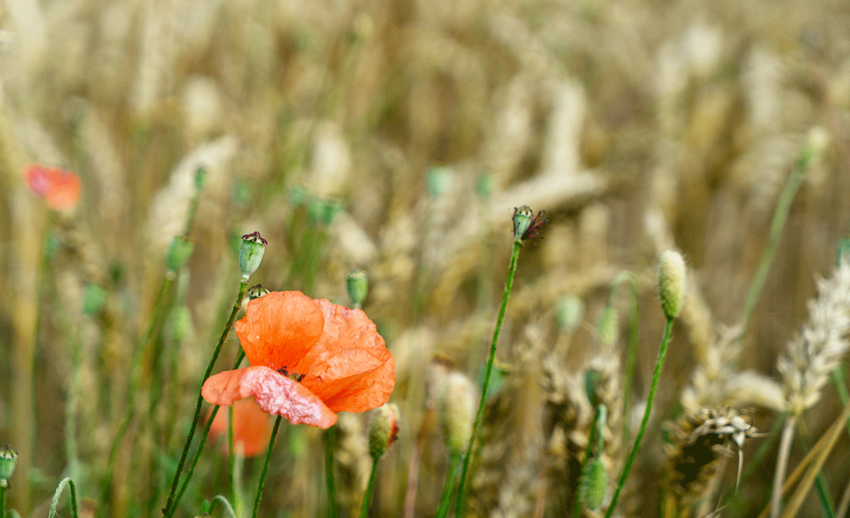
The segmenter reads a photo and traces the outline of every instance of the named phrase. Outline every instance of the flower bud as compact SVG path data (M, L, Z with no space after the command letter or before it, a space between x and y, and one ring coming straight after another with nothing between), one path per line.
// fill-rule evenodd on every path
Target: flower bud
M445 193L451 186L453 178L452 177L452 171L450 168L446 167L435 166L430 168L426 174L426 189L431 197L438 197Z
M374 460L380 459L397 438L399 431L399 423L398 425L399 412L398 407L394 404L388 403L372 411L369 427L369 442L370 454Z
M10 479L15 470L17 459L17 453L10 445L6 445L0 449L0 488L8 488L9 486L8 480Z
M243 279L246 280L259 268L264 254L265 248L269 243L262 237L258 231L254 233L243 235L239 258L239 264Z
M578 327L582 320L584 313L584 304L581 299L573 296L566 296L558 301L555 311L556 320L561 331L568 333L572 333Z
M105 290L97 284L91 283L87 283L83 295L83 311L85 315L90 316L97 315L102 309L105 303L107 294Z
M672 320L678 316L681 310L685 293L686 281L686 270L684 260L680 253L670 250L663 252L660 259L658 277L660 298L663 311L668 320Z
M619 335L619 320L617 312L610 305L603 310L597 325L597 330L600 342L603 347L610 349L616 345Z
M472 431L476 408L475 403L475 388L469 379L464 375L458 372L449 373L443 380L437 398L437 413L446 446L452 455L460 455L466 451Z
M606 494L608 478L606 468L599 457L595 457L587 462L583 468L579 485L579 497L584 507L589 510L594 510L601 506L604 500Z
M348 294L355 308L360 308L368 293L368 280L367 273L363 270L359 268L353 268L346 276L346 285Z
M172 342L178 344L183 342L192 331L192 321L190 311L186 305L181 304L174 307L170 314L166 331L169 338Z
M586 372L584 379L585 389L588 400L595 409L601 403L598 393L599 386L601 382L602 375L599 371L591 369Z
M310 200L308 208L308 214L310 222L315 225L322 227L329 227L335 219L337 214L342 210L342 205L339 200L333 199L319 198L317 197Z
M166 260L167 268L170 271L175 272L179 270L185 265L192 253L194 245L185 236L177 236L172 241L169 247Z

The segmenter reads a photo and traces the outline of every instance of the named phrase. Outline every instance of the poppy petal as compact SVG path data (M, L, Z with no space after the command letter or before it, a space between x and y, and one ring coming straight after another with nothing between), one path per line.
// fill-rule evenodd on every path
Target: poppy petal
M247 358L253 366L263 365L275 370L286 368L291 372L293 367L307 354L322 334L324 320L320 308L312 299L298 291L273 292L249 302L245 317L237 322L234 327Z
M267 367L256 366L230 371L225 371L212 376L202 386L202 395L207 402L219 405L230 405L238 400L253 396L264 412L285 417L292 424L304 423L325 429L335 424L337 417L322 401L319 397L303 385Z
M257 402L251 397L233 402L233 429L234 443L241 443L244 457L253 457L259 455L267 448L271 434L271 429L269 425L269 414L263 411ZM228 454L228 447L226 439L228 432L228 423L229 413L226 409L222 409L216 415L210 428L210 436L211 440L222 435L225 439L221 449L223 453Z
M302 383L321 398L332 411L362 412L383 405L388 401L395 383L395 363L392 354L386 349L384 340L377 332L375 324L360 310L334 304L327 300L315 300L316 304L320 306L325 319L324 331L316 345L295 368L296 372L305 374Z
M32 191L45 199L48 206L53 210L59 211L74 208L79 201L81 190L81 183L79 177L73 173L64 171L58 168L50 168L35 164L25 167L24 176L26 181Z

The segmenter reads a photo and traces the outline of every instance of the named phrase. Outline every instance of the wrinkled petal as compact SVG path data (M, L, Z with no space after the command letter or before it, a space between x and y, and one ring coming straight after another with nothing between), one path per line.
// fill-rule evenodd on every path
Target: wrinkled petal
M244 351L251 365L263 365L275 370L285 367L291 372L293 367L309 352L322 334L324 319L320 308L312 299L297 291L273 292L249 302L245 317L237 322L234 327Z
M269 414L263 411L257 402L251 397L233 402L233 435L235 444L241 443L244 456L249 457L257 456L267 448L271 434L271 429L269 425ZM210 438L223 437L222 452L227 455L228 451L227 437L228 431L229 412L227 408L222 408L216 415L210 428Z
M386 349L384 340L377 332L375 324L360 309L352 309L331 303L327 300L315 300L316 304L320 306L325 319L324 331L314 348L295 366L295 371L305 375L301 382L318 396L333 411L361 412L381 406L388 401L395 383L395 362L390 352Z
M37 164L33 164L26 167L24 175L26 181L32 191L42 197L50 208L57 211L69 209L73 209L78 203L81 192L81 183L79 177L73 173L56 168L45 167Z
M251 396L257 401L263 411L284 417L292 424L304 423L326 429L336 423L337 417L322 401L319 397L303 385L267 367L255 366L231 371L225 371L212 376L202 386L202 395L207 402L218 405L231 405L236 401Z

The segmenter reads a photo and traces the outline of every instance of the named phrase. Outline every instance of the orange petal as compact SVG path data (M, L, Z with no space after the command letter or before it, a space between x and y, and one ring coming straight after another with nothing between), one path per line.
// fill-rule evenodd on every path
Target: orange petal
M238 400L253 396L264 412L285 417L292 424L304 423L326 429L336 423L337 417L318 397L303 385L267 367L257 366L230 371L225 371L212 376L202 386L202 395L207 402L218 405L230 405Z
M26 180L31 190L44 198L48 206L53 210L59 211L74 208L79 201L81 190L81 183L79 177L73 173L56 168L45 167L37 164L26 166L24 174Z
M263 365L275 370L285 367L291 372L293 366L297 364L314 345L322 334L324 320L320 308L312 299L297 291L271 292L262 297L249 302L245 317L237 322L234 327L247 357L251 365Z
M385 346L384 340L377 332L375 324L360 309L352 309L331 303L327 300L317 300L325 319L324 332L314 348L296 366L294 371L305 375L301 382L321 398L332 411L360 412L381 406L387 402L395 384L394 359Z
M263 411L252 397L236 401L233 405L233 427L234 443L241 443L244 456L249 457L257 456L267 448L271 434L271 430L269 426L269 414ZM228 446L226 440L228 433L228 422L229 414L228 409L223 408L216 415L210 428L210 437L214 439L220 436L225 438L222 448L223 453L228 453Z

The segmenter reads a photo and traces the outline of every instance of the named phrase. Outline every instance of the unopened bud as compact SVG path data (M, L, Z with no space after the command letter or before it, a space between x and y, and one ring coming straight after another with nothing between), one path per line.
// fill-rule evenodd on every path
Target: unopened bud
M316 198L312 198L309 203L308 210L308 215L311 223L318 226L327 227L331 225L335 219L337 214L342 210L342 205L340 201L335 199Z
M185 236L177 236L172 241L169 247L166 260L167 268L169 271L176 272L182 268L185 265L192 253L194 245Z
M589 510L594 510L598 508L602 505L606 494L608 478L606 469L600 458L597 456L586 463L582 470L581 479L579 487L579 496L583 506Z
M597 325L597 330L600 342L603 347L610 349L616 345L619 337L619 320L617 312L610 305L603 310Z
M446 446L452 455L462 454L466 451L472 431L475 412L475 388L469 379L461 373L454 372L447 375L443 380L437 396L437 413Z
M167 333L170 340L174 343L178 344L183 342L192 331L192 321L190 312L187 306L182 304L174 307L172 310L168 320Z
M450 189L452 182L452 170L447 167L436 166L430 168L426 174L426 188L430 197L438 197L440 196Z
M247 280L260 266L268 242L261 236L259 232L255 232L242 236L242 243L239 258L239 264L243 279Z
M399 412L398 407L394 404L388 403L372 411L369 428L369 442L370 454L374 460L379 460L389 448L394 443L398 436L399 430Z
M91 283L87 283L83 295L83 311L85 315L90 316L97 315L102 309L105 303L107 295L105 290L97 284Z
M681 310L685 294L686 280L686 268L682 255L675 251L669 250L662 253L660 260L658 277L660 298L663 311L668 320L672 320L678 316Z
M355 268L346 275L346 286L349 297L352 303L354 308L360 308L368 293L368 277L366 272L359 268Z
M0 488L8 488L9 486L8 480L10 479L14 472L17 460L17 453L10 445L4 445L0 450Z
M566 333L572 333L580 324L584 315L584 304L581 299L574 296L566 296L559 300L555 310L555 315L559 328Z

